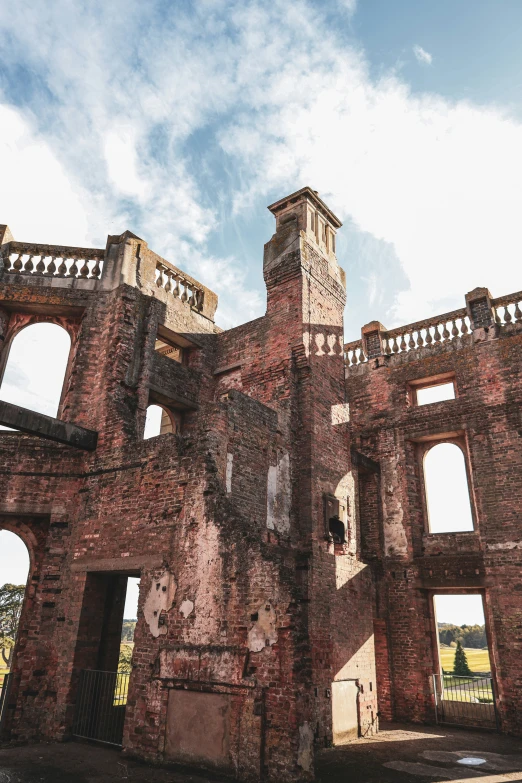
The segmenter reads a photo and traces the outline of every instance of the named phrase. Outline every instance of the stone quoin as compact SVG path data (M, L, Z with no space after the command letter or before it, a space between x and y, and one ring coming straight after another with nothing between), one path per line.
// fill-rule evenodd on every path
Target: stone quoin
M522 351L522 292L493 299L486 288L469 293L462 309L390 331L376 320L362 328L361 340L343 345L346 278L336 259L336 232L342 225L313 189L304 188L270 206L277 229L263 251L267 306L265 316L224 332L213 321L218 299L208 288L150 250L146 242L130 232L108 238L105 250L15 242L6 226L0 226L0 379L17 333L34 323L49 322L64 327L72 341L58 413L54 418L0 403L0 422L21 430L0 432L0 527L18 534L29 548L31 565L2 725L2 736L15 742L71 738L82 670L117 670L127 577L140 577L140 594L122 742L124 752L150 761L216 769L244 780L296 781L314 778L314 749L378 732L379 716L415 722L434 721L433 673L439 669L432 596L439 592L483 594L501 731L522 736L522 527L520 523L522 458L521 367ZM474 530L438 534L430 530L423 473L423 455L437 442L456 443L465 455ZM161 435L144 440L145 411L152 403L163 408ZM419 390L452 383L455 398L422 406Z

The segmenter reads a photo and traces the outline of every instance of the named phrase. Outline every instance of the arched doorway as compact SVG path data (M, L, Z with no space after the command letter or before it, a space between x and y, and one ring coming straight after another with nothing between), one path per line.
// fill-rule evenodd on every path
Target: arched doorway
M3 707L9 686L20 618L23 605L30 566L30 558L28 550L21 537L8 530L2 529L0 533L0 726L2 719Z

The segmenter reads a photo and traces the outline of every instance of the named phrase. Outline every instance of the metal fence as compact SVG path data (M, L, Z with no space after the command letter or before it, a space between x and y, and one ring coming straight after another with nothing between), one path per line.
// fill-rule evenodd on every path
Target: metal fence
M122 744L123 730L129 680L130 675L126 673L100 671L96 670L81 670L80 675L72 734L77 737L87 739L118 746Z
M433 676L433 686L435 698L436 722L464 726L472 726L489 729L499 729L496 699L492 677L488 675L468 676L459 676L451 674L434 675Z

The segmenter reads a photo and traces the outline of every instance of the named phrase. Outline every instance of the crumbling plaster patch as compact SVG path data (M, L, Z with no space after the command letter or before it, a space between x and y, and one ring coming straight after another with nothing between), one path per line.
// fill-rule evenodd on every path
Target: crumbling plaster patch
M226 472L226 490L227 494L231 494L232 490L232 481L233 459L234 455L231 453L227 453Z
M404 513L402 506L402 500L401 483L403 470L399 458L392 456L382 461L382 484L381 495L382 499L385 554L392 557L407 556L408 552L408 543L403 521Z
M173 604L177 586L172 575L168 570L164 570L159 576L153 577L151 585L144 606L144 616L146 621L153 636L156 637L167 633L167 624L161 624L164 618L163 614L169 611Z
M193 535L186 537L184 544L184 558L183 567L179 574L180 586L185 594L185 586L190 584L190 600L198 607L185 633L184 642L194 644L212 644L220 634L221 600L220 587L223 582L222 566L223 562L220 551L221 538L219 529L211 520L205 518L205 510L202 506L192 508L193 516L200 519L198 526L194 528Z
M299 727L299 743L297 759L298 764L304 771L309 772L313 769L313 731L309 723L306 722Z
M191 614L194 609L194 603L190 600L184 600L181 604L179 610L185 619Z
M254 616L253 625L248 634L248 647L250 651L256 653L261 651L266 647L277 643L278 636L276 627L277 615L270 602L266 602L259 607Z
M267 528L275 531L284 535L288 535L290 531L290 514L291 492L290 465L289 453L285 453L278 460L276 466L269 466L267 480Z
M339 403L331 406L331 420L333 426L350 422L350 412L349 403Z

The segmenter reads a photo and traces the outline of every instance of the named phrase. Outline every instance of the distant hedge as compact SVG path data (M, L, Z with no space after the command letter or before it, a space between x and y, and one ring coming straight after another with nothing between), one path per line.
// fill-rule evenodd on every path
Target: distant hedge
M460 641L462 646L466 648L474 648L481 649L487 647L487 641L485 629L485 625L464 625L460 626L439 623L438 633L440 643L450 646L452 642L456 643Z

